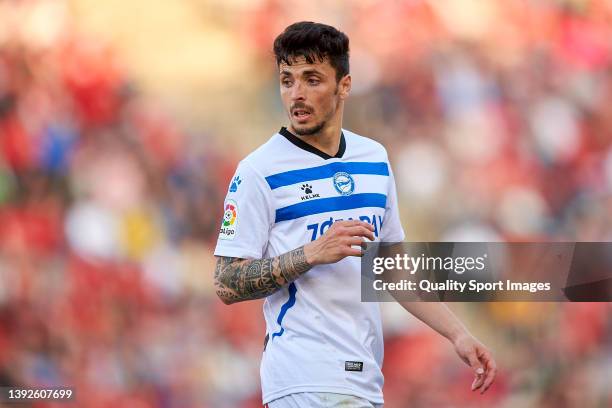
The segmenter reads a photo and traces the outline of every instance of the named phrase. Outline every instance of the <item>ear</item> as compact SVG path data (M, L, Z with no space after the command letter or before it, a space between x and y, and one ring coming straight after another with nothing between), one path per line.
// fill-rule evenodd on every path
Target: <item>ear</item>
M338 86L338 93L340 97L340 99L344 100L344 99L348 98L351 88L351 78L350 74L347 74L339 81Z

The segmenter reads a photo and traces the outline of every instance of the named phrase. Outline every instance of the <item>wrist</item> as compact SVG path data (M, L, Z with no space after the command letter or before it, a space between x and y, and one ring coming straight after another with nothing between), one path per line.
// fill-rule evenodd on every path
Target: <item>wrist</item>
M318 264L317 260L317 256L318 248L317 241L312 241L311 243L305 244L303 248L304 254L306 261L310 266L314 266Z
M471 337L471 335L465 328L461 326L457 326L457 327L450 331L447 337L450 342L454 344L455 344L465 338L470 337Z

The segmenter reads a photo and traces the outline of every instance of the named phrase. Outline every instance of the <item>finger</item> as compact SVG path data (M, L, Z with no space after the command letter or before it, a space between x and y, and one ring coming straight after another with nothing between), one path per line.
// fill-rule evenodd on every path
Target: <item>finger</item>
M364 227L369 230L374 231L374 226L368 222L363 221L359 220L345 220L341 221L337 221L333 224L338 224L345 227L349 227L360 226Z
M490 371L487 371L487 375L481 389L481 394L482 394L488 390L489 388L493 383L495 379L497 371L498 370L494 369Z
M484 393L491 385L494 381L497 371L497 367L495 362L488 352L483 357L484 362L486 367L486 377L484 381L481 389L481 393Z
M483 374L476 374L476 377L475 377L471 387L472 392L473 391L477 390L483 385L485 377Z
M361 225L363 222L359 220L341 220L343 221L338 221L334 222L334 225L337 225L341 227L352 227Z
M360 247L365 249L364 246L365 242L363 238L359 237L350 237L348 243L351 246L360 246Z
M362 251L364 252L368 249L368 245L367 244L364 239L364 241L361 242L360 246Z
M374 239L374 235L372 231L362 226L353 226L355 227L350 227L345 229L345 231L348 235L355 236L364 237L370 239L372 242Z
M351 237L348 242L349 248L359 251L359 253L360 254L356 255L361 257L364 256L367 249L367 245L364 239L360 237Z
M480 388L481 394L486 390L485 385L488 382L486 381L491 379L491 374L494 378L494 372L495 364L490 354L486 349L478 348L477 351L479 362L483 364L487 369L480 373L485 375L479 375L475 384L473 390Z
M357 237L352 237L349 246L356 249L360 249L363 255L367 251L368 247L367 243L363 238Z
M369 230L373 232L375 229L374 225L367 222L363 222L359 225L363 226Z
M466 355L470 366L475 370L476 377L472 383L471 390L473 391L481 387L484 381L484 377L483 375L485 371L484 370L474 351L473 351Z
M363 257L364 253L364 252L360 247L359 249L351 247L347 247L344 252L347 256L350 256Z

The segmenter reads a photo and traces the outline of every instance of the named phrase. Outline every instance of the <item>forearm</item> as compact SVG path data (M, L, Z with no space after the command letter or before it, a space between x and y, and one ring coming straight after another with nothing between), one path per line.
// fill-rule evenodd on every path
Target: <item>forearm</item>
M448 339L452 342L456 342L457 338L468 333L466 328L445 304L437 302L402 302L398 302L409 312L440 334Z
M417 297L415 300L409 301L412 294L400 293L393 291L388 292L402 307L443 336L453 342L458 337L469 332L466 328L448 308L443 302L424 302L420 300L419 292L413 292ZM399 255L399 256L416 251L426 253L430 250L426 247L419 248L414 246L409 249L402 242L397 244L386 246L381 246L379 250L379 256L392 259ZM405 279L409 279L415 283L418 275L422 279L423 271L419 270L415 271L411 274L407 274L405 270L398 268L391 268L385 271L384 277L388 282L395 283L400 282Z
M270 258L250 260L228 257L218 257L215 272L215 285L217 295L227 304L248 300L261 298L269 296L296 279L312 267L306 260L303 246L279 256Z

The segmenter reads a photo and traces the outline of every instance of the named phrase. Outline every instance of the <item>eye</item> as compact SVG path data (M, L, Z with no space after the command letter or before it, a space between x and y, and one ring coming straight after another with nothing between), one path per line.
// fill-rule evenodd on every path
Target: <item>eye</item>
M286 87L290 87L292 85L292 81L288 79L282 79L281 82L282 86Z
M310 85L317 85L321 82L316 78L312 78L308 79L309 86Z

